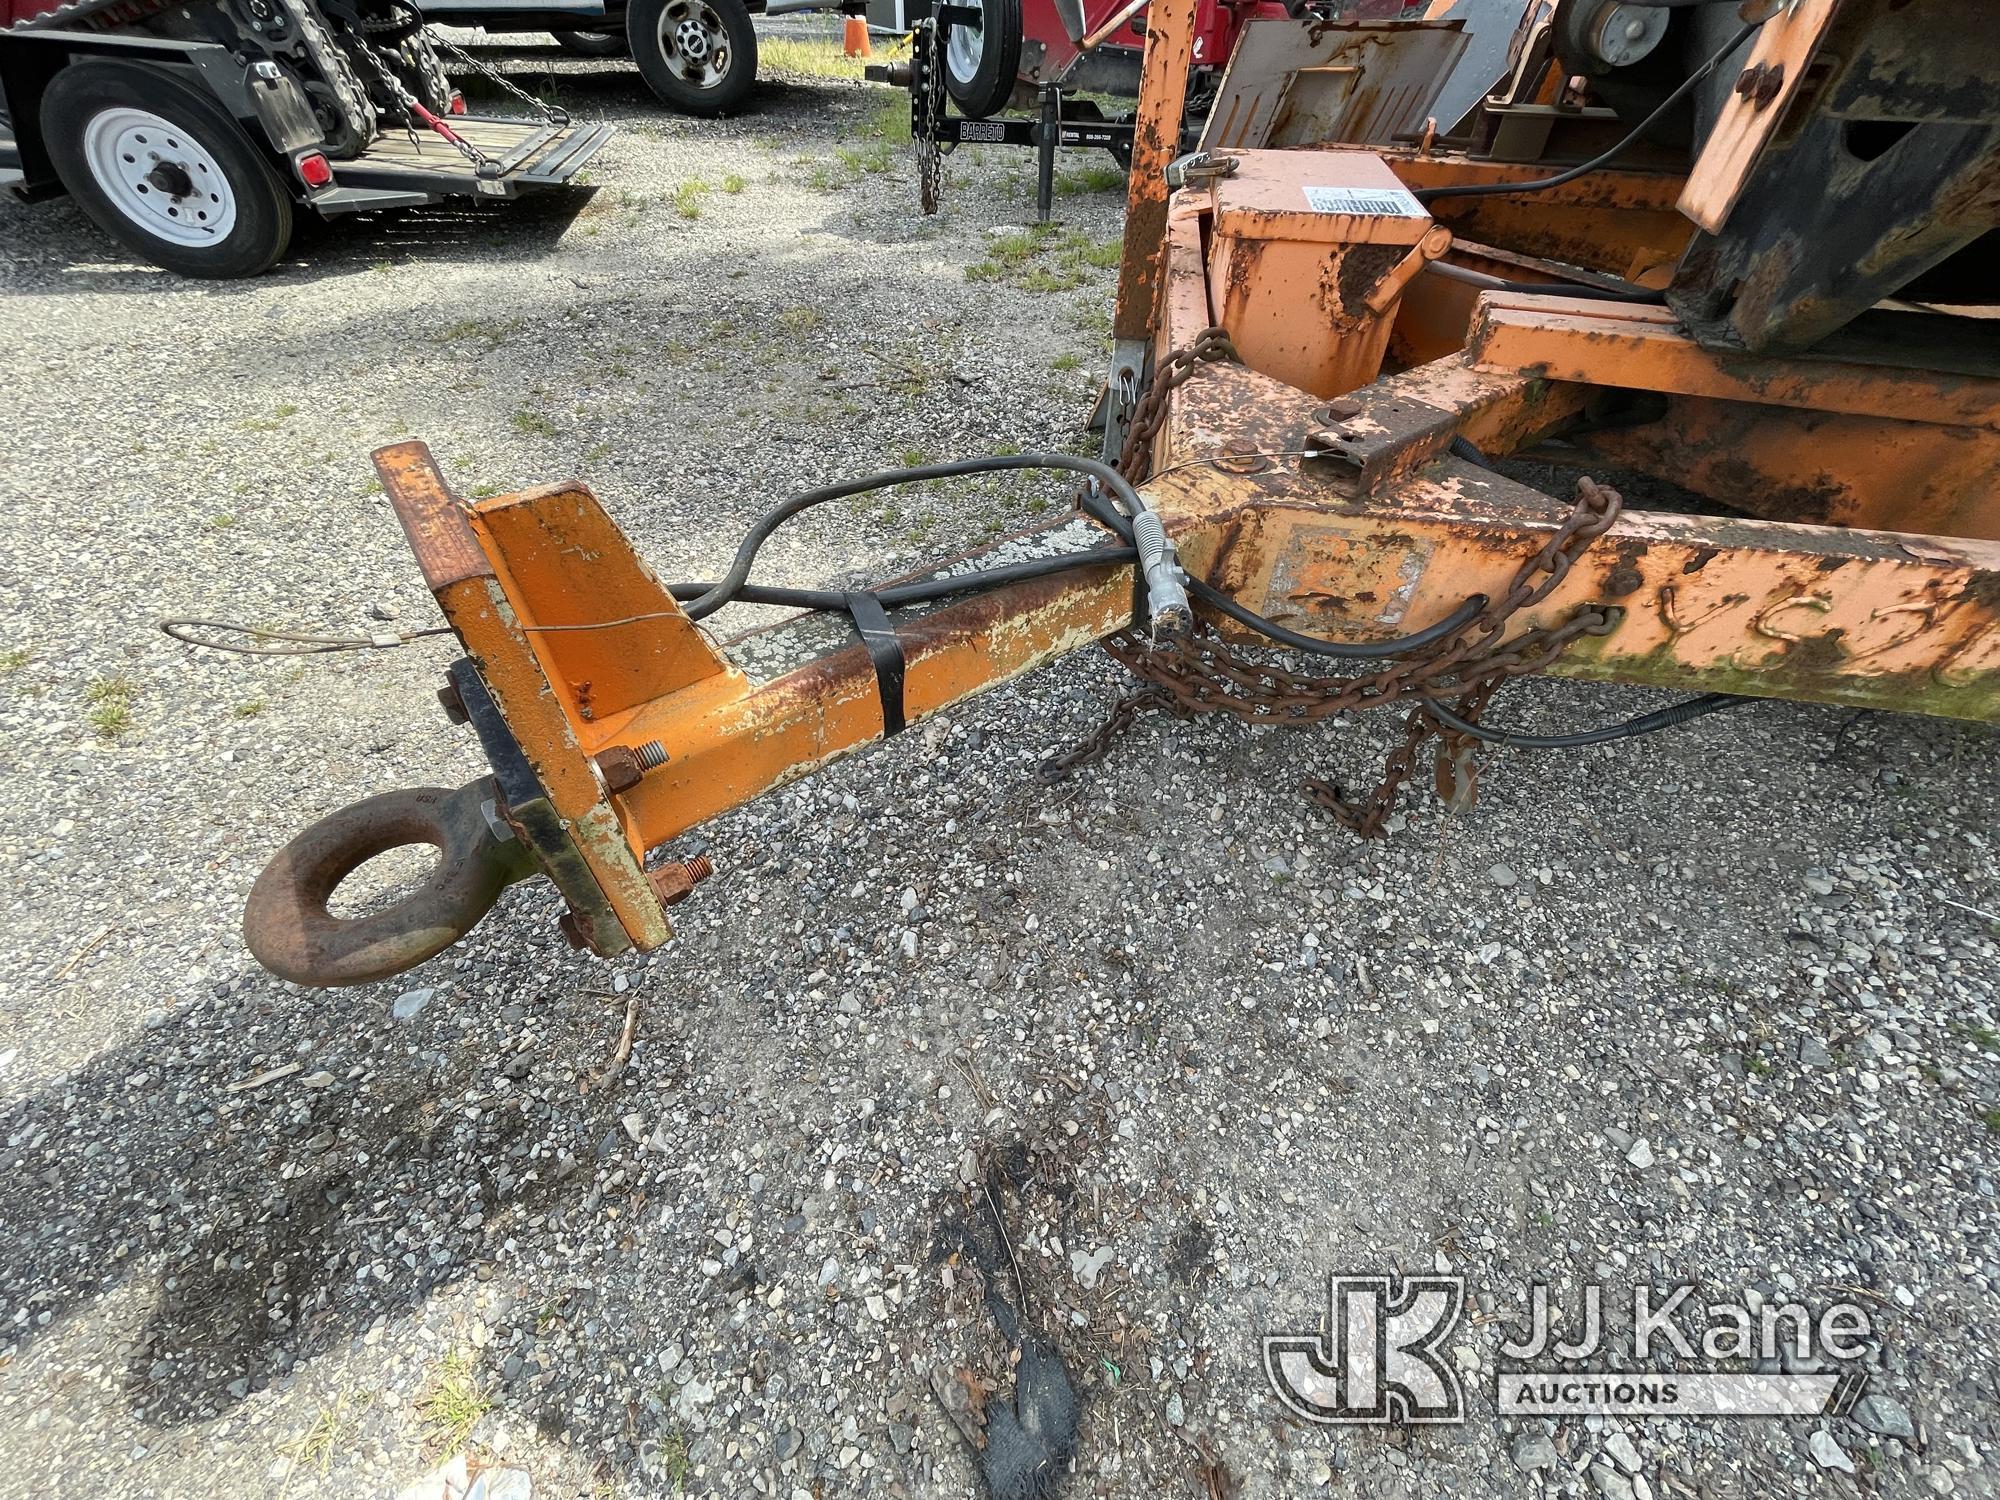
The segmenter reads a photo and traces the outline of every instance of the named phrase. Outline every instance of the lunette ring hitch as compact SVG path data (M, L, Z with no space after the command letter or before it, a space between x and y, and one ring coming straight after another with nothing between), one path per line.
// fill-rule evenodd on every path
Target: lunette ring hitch
M304 985L352 985L383 978L435 956L470 932L509 884L535 873L536 863L524 844L498 816L496 780L485 776L458 789L410 788L372 797L332 813L297 836L270 861L254 883L244 915L245 938L260 963L282 977ZM420 887L387 908L354 918L335 917L327 904L338 885L369 859L395 848L426 844L440 851L435 869Z

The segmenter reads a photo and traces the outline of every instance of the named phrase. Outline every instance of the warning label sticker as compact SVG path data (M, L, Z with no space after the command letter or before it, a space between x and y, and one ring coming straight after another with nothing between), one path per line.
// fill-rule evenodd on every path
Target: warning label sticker
M1304 186L1303 191L1311 210L1322 213L1373 216L1428 217L1427 212L1410 193L1400 188L1372 189L1320 186Z

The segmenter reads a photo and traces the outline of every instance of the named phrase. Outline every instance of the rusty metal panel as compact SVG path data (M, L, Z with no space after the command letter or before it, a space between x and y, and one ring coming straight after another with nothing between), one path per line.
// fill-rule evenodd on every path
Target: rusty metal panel
M1746 186L1755 163L1776 132L1806 78L1810 62L1839 5L1839 0L1796 0L1758 28L1739 72L1772 81L1767 89L1730 90L1678 201L1688 219L1711 233L1719 230Z
M631 547L587 485L573 483L532 489L483 502L474 509L473 524L490 542L489 555L504 562L503 586L551 681L570 696L578 718L585 721L620 712L638 702L726 670L726 664ZM611 620L627 621L612 629L574 629Z
M430 589L437 593L465 580L491 576L492 566L468 523L464 506L449 488L425 443L414 440L377 449L372 460Z
M1202 150L1230 150L1328 143L1383 144L1420 129L1440 86L1466 47L1461 22L1325 23L1274 17L1249 20L1243 27L1200 142Z
M1196 0L1155 0L1149 8L1140 93L1128 179L1128 196L1113 331L1116 340L1146 341L1153 335L1162 279L1167 219L1166 168L1179 153L1197 7Z

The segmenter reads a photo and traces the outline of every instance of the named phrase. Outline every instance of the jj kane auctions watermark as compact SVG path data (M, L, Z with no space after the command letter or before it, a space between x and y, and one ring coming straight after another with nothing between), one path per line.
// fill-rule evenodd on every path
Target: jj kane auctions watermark
M1847 1412L1864 1391L1866 1376L1857 1371L1813 1373L1823 1361L1856 1361L1866 1356L1875 1332L1867 1308L1845 1301L1816 1307L1757 1299L1702 1301L1695 1286L1636 1286L1628 1302L1610 1309L1601 1286L1584 1286L1574 1336L1560 1336L1548 1286L1529 1288L1527 1329L1499 1344L1494 1404L1502 1416L1774 1416ZM1465 1286L1462 1276L1331 1274L1324 1326L1309 1333L1267 1335L1262 1343L1265 1371L1279 1399L1298 1416L1315 1423L1457 1423L1466 1420L1464 1389L1453 1342L1464 1316ZM1611 1359L1611 1315L1626 1316L1617 1345L1630 1350L1628 1366Z

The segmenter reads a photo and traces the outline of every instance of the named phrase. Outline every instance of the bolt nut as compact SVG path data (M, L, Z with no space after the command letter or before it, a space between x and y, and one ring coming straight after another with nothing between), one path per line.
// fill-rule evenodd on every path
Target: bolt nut
M671 861L646 875L657 898L663 907L671 907L686 899L692 892L694 887L713 873L713 866L706 855L699 855L688 861Z
M637 752L626 746L611 746L593 757L594 763L608 791L614 795L622 792L637 784L644 775Z
M566 910L558 919L557 924L558 929L573 949L582 950L589 946L587 935L575 912Z
M437 691L437 698L449 721L460 726L469 722L469 714L456 683L448 681Z
M1224 443L1222 454L1216 461L1218 466L1232 473L1246 474L1259 472L1269 467L1269 460L1259 451L1255 442L1242 438L1231 438Z
M666 764L670 757L658 740L636 747L610 746L592 759L611 794L622 792L637 784L646 772Z

